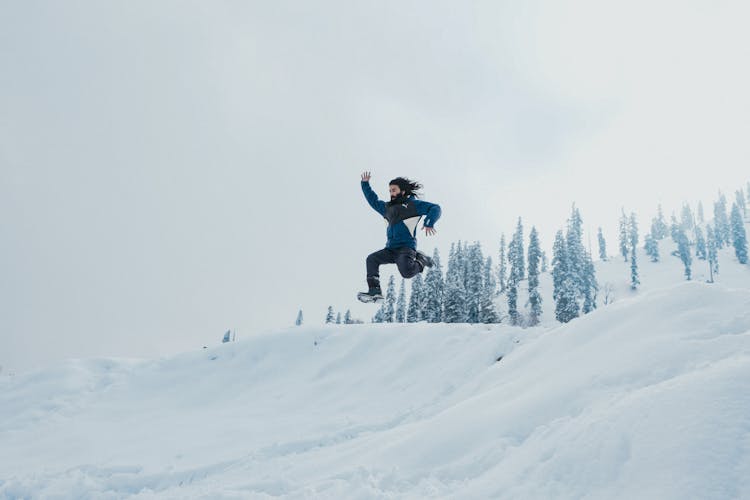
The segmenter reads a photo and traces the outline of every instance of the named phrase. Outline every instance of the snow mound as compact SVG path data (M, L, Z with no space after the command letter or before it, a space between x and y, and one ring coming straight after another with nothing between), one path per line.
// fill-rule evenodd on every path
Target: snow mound
M502 325L393 324L339 325L295 328L156 361L103 359L71 361L58 367L0 380L0 498L491 498L750 498L750 289L688 281L675 286L634 294L568 324L522 330Z

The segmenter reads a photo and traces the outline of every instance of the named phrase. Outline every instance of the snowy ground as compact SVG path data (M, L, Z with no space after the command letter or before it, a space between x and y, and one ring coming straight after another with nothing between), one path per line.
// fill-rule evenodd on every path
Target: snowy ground
M599 281L612 283L614 302L564 326L551 322L552 302L546 298L546 320L541 328L524 329L505 326L423 324L302 326L161 360L90 359L69 361L55 368L0 379L0 498L574 498L703 499L750 498L750 268L734 263L730 253L723 250L719 282L683 281L680 262L663 251L665 262L651 266L642 258L642 289L633 294L628 288L628 265L616 259L598 264Z

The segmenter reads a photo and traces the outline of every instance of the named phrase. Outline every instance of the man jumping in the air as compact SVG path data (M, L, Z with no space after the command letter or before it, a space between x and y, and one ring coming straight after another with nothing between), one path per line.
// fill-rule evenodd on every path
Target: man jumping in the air
M388 221L386 247L371 254L366 258L368 292L360 292L357 297L364 302L375 302L383 300L379 279L379 268L380 264L396 263L401 276L408 279L422 272L425 267L431 267L434 263L430 257L416 250L416 236L417 226L421 218L425 216L423 227L426 235L432 235L436 233L434 225L441 215L441 209L439 205L416 199L422 186L418 183L402 177L395 178L389 182L390 202L379 200L369 183L371 172L363 172L361 179L361 185L364 195L371 207Z

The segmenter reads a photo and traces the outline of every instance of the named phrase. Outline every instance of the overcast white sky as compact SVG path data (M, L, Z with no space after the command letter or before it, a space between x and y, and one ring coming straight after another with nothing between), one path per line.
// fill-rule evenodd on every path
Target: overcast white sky
M368 321L375 308L357 303L354 295L364 287L364 258L385 244L385 223L364 201L358 180L363 169L372 171L374 189L386 199L388 180L403 174L425 184L425 199L443 207L436 236L420 239L420 250L439 248L445 259L452 240L478 240L495 257L501 232L511 233L518 216L537 226L546 248L576 202L590 231L602 225L614 254L616 224L621 207L637 212L645 229L659 202L669 214L683 203L703 200L708 213L719 188L731 196L750 179L750 38L747 2L633 1L423 2L16 1L0 0L0 299L0 366L21 371L71 356L154 356L217 342L226 329L235 329L239 337L292 324L300 307L308 323L323 321L328 304Z

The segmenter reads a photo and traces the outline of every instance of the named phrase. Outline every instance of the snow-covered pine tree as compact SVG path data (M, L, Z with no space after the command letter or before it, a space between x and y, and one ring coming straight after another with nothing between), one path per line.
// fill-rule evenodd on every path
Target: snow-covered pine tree
M422 318L431 323L438 323L443 321L443 313L444 291L445 286L439 253L436 247L433 253L433 257L434 265L428 270L424 283L422 301L423 306L422 311Z
M555 316L558 321L565 323L579 316L579 308L576 293L576 288L569 276L568 269L568 261L566 243L562 230L558 230L553 247L552 271L553 283L553 297L555 301Z
M707 244L707 249L708 259L711 277L710 282L713 282L713 274L718 274L719 270L718 261L718 245L715 233L711 225L707 225L706 229L707 237L706 236Z
M652 221L651 231L654 239L659 240L663 239L667 236L668 232L668 228L664 216L662 206L660 203L657 210L657 215Z
M468 243L459 241L456 246L456 266L458 274L465 291L468 287Z
M406 301L405 280L402 278L397 301L396 306L396 322L400 323L404 323L406 319Z
M467 321L466 310L466 302L465 289L458 273L455 272L446 278L443 320L447 323L464 323Z
M479 242L475 242L472 246L468 248L468 254L466 260L466 294L467 322L472 323L476 323L480 322L479 315L482 289L483 285L483 272L484 260Z
M736 191L736 202L739 207L742 217L747 217L747 206L744 193L742 189Z
M729 220L727 215L726 198L720 191L719 196L719 200L714 203L714 231L718 248L721 249L724 245L728 246L731 242L731 233L729 225Z
M648 233L645 237L645 249L646 253L650 258L651 262L659 262L659 254L658 241L654 238L652 233Z
M659 232L657 224L657 220L656 218L652 218L650 233L651 237L655 240L659 240L658 236Z
M347 309L347 310L344 317L344 324L352 324L352 320L351 313L349 309Z
M700 226L696 225L694 231L695 236L696 252L696 256L701 260L706 260L707 254L706 241L704 237L703 232Z
M481 309L481 300L484 288L486 285L486 281L484 275L484 270L486 259L482 250L480 241L475 241L474 257L474 265L476 266L476 270L472 270L476 277L477 283L477 306L478 310ZM495 279L493 278L492 282L495 283ZM494 294L494 290L490 292Z
M498 281L499 289L497 293L498 294L505 292L507 281L507 276L506 253L506 244L505 235L503 232L501 235L499 255L498 272Z
M557 302L562 293L563 285L563 280L566 274L566 264L567 258L565 251L565 242L562 230L558 230L555 237L553 244L552 275L553 283L553 300Z
M700 224L705 224L704 208L701 200L698 203L697 211L698 223Z
M338 311L336 317L336 324L341 324L342 322L342 317L340 311Z
M675 214L673 212L670 217L670 226L669 228L671 237L675 243L678 243L679 235L680 225Z
M520 325L520 316L518 312L517 304L518 292L518 283L513 281L509 279L506 289L506 293L508 308L508 316L510 319L510 324L516 326Z
M532 226L528 250L528 280L529 302L530 307L529 326L535 326L539 323L542 312L542 298L539 292L539 278L541 255L541 250L537 231L535 226Z
M480 309L479 322L487 324L500 322L500 317L495 307L494 300L496 287L495 278L493 273L492 260L490 256L487 256L484 266L483 273L483 284L480 305Z
M302 309L300 309L297 316L295 323L296 326L301 326L303 323L303 313Z
M598 239L599 257L602 261L607 261L606 242L601 227L598 227L598 231L597 235Z
M335 320L334 312L332 306L329 306L327 312L325 323L327 324L329 323L333 323Z
M629 231L630 255L631 267L631 289L636 290L639 284L640 285L636 253L638 241L638 229L636 215L631 212L628 229Z
M444 300L443 305L444 309L443 314L443 321L447 323L461 323L466 322L467 317L466 310L466 294L461 274L460 259L457 245L452 261L450 258L446 275Z
M582 310L583 314L587 314L594 310L597 306L596 302L597 294L599 288L595 273L595 268L592 257L587 251L584 268L584 285L585 289L584 300Z
M422 317L423 297L423 286L422 274L418 274L411 280L411 291L406 319L407 322L412 323L421 321Z
M680 258L684 265L685 269L684 273L687 280L691 280L691 268L692 260L689 241L686 233L681 227L678 232L678 236L677 240L678 246L678 251Z
M620 252L623 257L625 262L629 261L628 260L628 219L625 213L623 207L619 223L619 244Z
M736 256L740 264L747 264L748 260L748 248L747 237L741 210L738 204L734 203L732 207L731 216L731 225L732 243L734 247Z
M568 221L566 237L566 247L568 275L575 286L577 291L576 298L578 300L586 297L589 292L586 287L585 273L586 251L584 248L582 239L583 225L579 210L573 204L571 215Z
M384 311L383 313L384 317L384 321L390 323L394 322L395 308L396 297L395 286L395 280L394 275L391 275L389 279L388 284L384 305Z
M453 267L459 281L460 281L463 292L462 302L464 307L463 316L465 322L468 315L468 299L466 295L468 287L468 269L469 265L468 260L468 243L460 240L456 243L455 262ZM446 290L447 288L447 279L446 281Z
M688 203L684 203L682 208L681 215L681 226L686 233L693 229L694 221L694 216L691 208Z
M520 315L517 308L518 285L523 278L525 273L525 269L523 243L523 227L521 218L519 216L516 230L513 236L509 247L508 256L510 267L510 274L507 286L508 314L512 325L520 325Z
M511 265L510 278L518 282L524 279L526 271L525 268L525 259L523 237L523 225L521 217L518 217L517 226L513 238L516 242L514 256L513 254L512 258L509 251L509 262Z
M378 310L372 319L373 324L374 323L381 323L385 322L385 303L383 303Z

